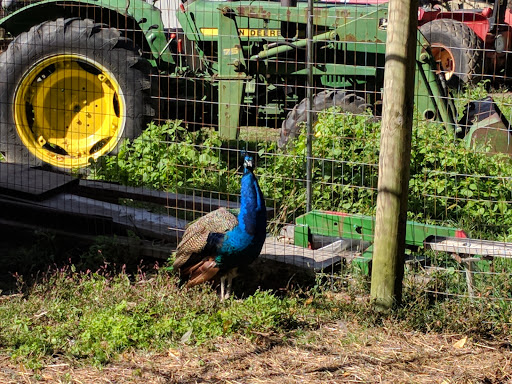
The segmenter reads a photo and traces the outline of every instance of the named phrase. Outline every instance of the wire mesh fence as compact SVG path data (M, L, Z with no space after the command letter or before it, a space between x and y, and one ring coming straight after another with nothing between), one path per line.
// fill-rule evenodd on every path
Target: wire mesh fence
M377 190L388 2L383 0L319 1L310 16L307 2L284 1L232 2L205 1L107 2L2 2L0 74L0 149L4 158L1 179L7 194L38 201L37 207L2 197L10 225L30 217L33 227L44 225L68 233L74 225L79 235L116 234L142 253L166 258L181 238L188 223L220 207L238 208L241 200L240 183L244 150L255 158L255 170L268 210L267 238L260 257L303 267L340 280L348 275L370 276ZM510 136L508 121L512 121L512 96L507 92L511 73L512 5L502 1L420 1L414 119L407 233L406 279L428 294L510 301L512 195L511 191ZM24 166L37 166L40 173L30 175ZM126 240L131 230L139 240ZM287 277L278 282L286 287ZM70 182L75 189L64 189Z

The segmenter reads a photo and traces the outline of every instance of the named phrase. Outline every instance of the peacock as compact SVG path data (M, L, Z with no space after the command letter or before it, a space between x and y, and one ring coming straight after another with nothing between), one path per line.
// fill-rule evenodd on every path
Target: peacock
M244 168L241 180L241 197L240 208L237 216L225 208L220 208L203 216L188 226L177 248L173 265L175 269L179 270L181 279L186 287L191 287L220 277L220 296L222 300L227 299L230 295L233 279L237 274L237 268L249 264L259 256L266 237L266 211L265 200L253 171L253 158L248 155L244 155Z

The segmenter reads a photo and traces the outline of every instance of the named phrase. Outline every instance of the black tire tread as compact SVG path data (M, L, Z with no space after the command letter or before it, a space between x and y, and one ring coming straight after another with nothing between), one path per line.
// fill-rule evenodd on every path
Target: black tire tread
M447 43L442 41L432 41L432 36L443 36L446 41L452 42L449 46L460 50L462 61L456 68L455 79L449 82L451 86L456 86L458 82L467 83L476 83L482 79L482 56L483 42L473 30L461 22L450 19L437 19L421 26L420 30L430 43Z
M318 113L332 107L340 107L344 112L348 112L356 114L364 113L370 106L363 98L354 93L341 90L331 90L333 89L320 92L313 97L313 124L318 119ZM299 103L295 105L293 109L289 112L281 127L278 146L283 149L290 140L299 135L300 130L307 119L307 113L309 109L309 99L305 98Z

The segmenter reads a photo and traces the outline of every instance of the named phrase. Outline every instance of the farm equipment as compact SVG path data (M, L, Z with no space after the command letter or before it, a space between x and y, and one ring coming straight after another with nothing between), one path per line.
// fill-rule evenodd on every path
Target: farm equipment
M298 246L314 249L329 250L345 255L345 262L350 261L351 265L365 274L369 274L371 261L373 254L373 243L375 227L375 217L363 215L314 210L297 218L295 223L293 236L294 244ZM422 224L407 220L405 246L412 251L416 251L428 244L443 240L447 238L464 239L468 238L463 230L435 225Z
M298 247L316 250L320 255L331 254L330 258L324 257L322 266L327 270L332 270L338 264L342 263L363 274L370 275L373 255L373 244L376 218L372 216L326 211L314 210L296 218L295 224L284 228L281 235ZM476 270L489 272L493 267L494 259L512 259L512 243L475 239L469 238L463 230L452 227L424 224L412 221L406 221L406 230L405 243L407 251L406 264L414 265L419 263L424 267L429 268L430 261L425 254L426 249L433 252L448 254L465 269L468 293L473 297L473 280L472 273Z
M462 83L477 82L483 79L502 80L512 75L512 67L507 64L507 56L512 55L512 1L506 0L494 0L490 1L480 1L481 8L474 8L448 9L441 7L441 1L430 1L419 8L418 21L421 31L430 43L433 54L437 63L437 69L444 74L448 83L453 86L457 86Z
M349 0L339 4L328 2L315 3L313 22L313 57L307 57L307 3L287 0L218 2L210 0L192 0L177 4L171 9L179 22L165 26L162 21L170 19L165 6L160 9L142 0L41 0L21 4L13 2L0 24L6 38L14 38L0 59L0 149L7 161L37 165L43 163L66 170L88 166L91 160L117 151L121 139L137 137L149 119L181 119L190 125L196 123L217 125L222 138L236 139L242 125L263 125L280 129L279 145L283 146L297 134L306 118L307 110L313 109L313 119L319 111L335 106L346 112L361 113L370 108L376 116L380 114L384 73L387 14L387 2L382 0ZM448 131L464 138L470 146L482 141L496 151L511 152L508 123L492 100L473 101L457 113L443 78L435 72L436 65L426 40L418 33L415 105L423 119L441 121ZM306 87L310 69L315 93L310 107Z

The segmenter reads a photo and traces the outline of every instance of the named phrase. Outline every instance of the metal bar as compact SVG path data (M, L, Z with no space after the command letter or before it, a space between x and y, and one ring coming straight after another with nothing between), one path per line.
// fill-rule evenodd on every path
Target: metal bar
M312 208L312 154L313 112L313 71L314 63L313 40L313 0L308 0L308 12L306 36L307 42L307 52L306 56L308 73L307 76L307 95L309 107L308 107L306 123L307 125L307 148L306 171L306 211L309 212Z
M276 47L265 50L260 52L256 55L251 56L250 60L258 60L267 58L278 55L282 53L306 47L307 48L308 44L323 40L332 40L336 35L335 31L331 31L315 36L310 37L307 33L306 39L302 39L298 40L294 43L284 45L280 45ZM310 21L311 17L308 17L308 23L313 23ZM312 34L312 24L310 33Z
M504 242L483 240L463 238L457 238L447 237L445 238L438 238L434 241L425 243L425 246L430 249L437 251L465 255L478 255L484 257L491 257L512 258L512 244Z

